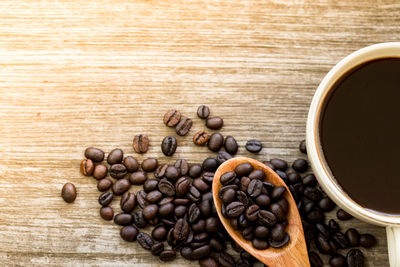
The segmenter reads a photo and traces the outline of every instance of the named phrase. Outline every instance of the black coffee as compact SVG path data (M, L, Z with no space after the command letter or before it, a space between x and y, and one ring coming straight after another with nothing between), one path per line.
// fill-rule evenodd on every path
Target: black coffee
M334 85L332 91L323 107L320 122L320 135L324 156L335 178L352 199L364 207L381 212L393 214L400 214L400 198L399 194L400 182L399 170L398 170L400 146L400 58L383 58L364 63L350 71Z

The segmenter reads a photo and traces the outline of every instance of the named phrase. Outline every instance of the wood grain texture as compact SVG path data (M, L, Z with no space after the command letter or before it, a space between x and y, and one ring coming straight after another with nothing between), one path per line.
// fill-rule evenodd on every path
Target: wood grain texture
M396 1L272 0L268 1L230 0L159 1L153 0L121 1L90 0L86 1L12 1L0 1L0 242L0 261L3 266L129 266L158 266L162 264L136 243L128 244L120 239L117 227L100 219L98 212L96 181L79 174L79 163L87 146L96 146L108 151L117 146L141 160L154 155L167 163L183 156L193 164L212 154L206 149L193 146L190 137L178 138L179 146L172 160L162 157L159 146L163 137L174 132L162 124L162 115L173 106L194 119L198 104L209 104L213 113L226 119L222 134L235 136L242 147L238 155L249 156L242 148L248 138L260 139L265 147L259 155L251 157L262 160L279 156L290 161L303 156L297 151L298 142L304 138L307 112L313 94L322 78L333 65L352 51L374 43L400 40L400 4ZM379 245L367 251L367 266L388 266L385 229L354 220L342 223L344 228L357 227L362 232L373 232L379 239ZM131 147L132 137L139 132L149 134L152 146L146 155L136 155ZM67 181L75 183L79 196L73 205L67 205L59 196L62 185ZM192 132L205 128L203 122L195 118ZM162 265L192 266L180 257L176 262Z

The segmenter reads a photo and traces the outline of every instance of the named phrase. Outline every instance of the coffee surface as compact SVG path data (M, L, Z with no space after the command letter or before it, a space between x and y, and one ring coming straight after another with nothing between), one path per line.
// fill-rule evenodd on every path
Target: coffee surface
M400 214L400 173L399 169L400 155L400 58L383 58L364 63L350 71L334 85L332 91L322 109L320 124L320 133L322 149L326 160L335 178L349 196L355 201L366 208L385 213L394 214Z

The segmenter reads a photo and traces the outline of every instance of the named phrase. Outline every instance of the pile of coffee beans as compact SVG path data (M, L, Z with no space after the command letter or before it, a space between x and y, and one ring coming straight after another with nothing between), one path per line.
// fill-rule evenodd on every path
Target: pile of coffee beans
M84 151L85 156L80 165L81 174L96 178L99 192L100 215L104 220L111 221L120 226L120 237L127 242L137 242L143 249L148 250L162 261L172 261L179 254L184 258L192 261L196 259L201 266L251 266L258 261L233 241L222 226L217 215L212 196L211 189L214 173L220 164L233 157L240 149L235 137L223 135L217 132L210 134L201 129L193 138L195 145L206 145L212 151L217 152L216 156L207 158L201 163L189 163L183 159L179 159L173 164L161 163L155 158L148 158L141 162L117 148L110 151L105 162L105 154L101 149L90 147ZM325 223L325 213L334 209L335 205L320 188L314 175L308 172L308 162L303 159L296 160L291 166L293 170L288 172L288 163L281 159L272 159L263 163L274 170L285 182L296 201L297 207L301 214L312 266L323 266L321 255L330 254L330 266L363 266L364 257L358 246L369 248L377 242L370 234L360 234L354 229L349 229L342 234L339 224L333 219ZM280 187L265 184L259 185L259 173L253 171L245 174L234 172L235 178L224 177L225 189L220 195L227 204L224 210L232 217L231 222L243 231L243 235L247 238L253 237L255 247L261 248L265 247L265 242L271 246L283 246L289 237L285 232L285 206ZM192 120L183 116L176 110L169 110L164 117L164 123L169 127L174 127L177 134L181 136L188 134L192 126ZM205 126L212 130L220 130L224 124L221 117L210 117L210 109L203 105L198 108L197 113L198 117L206 120ZM150 141L146 134L138 134L133 141L133 148L136 153L147 153ZM166 156L173 156L177 146L177 139L173 136L166 136L162 142L161 149ZM68 182L61 190L61 196L67 202L73 202L76 197L76 187ZM246 144L246 150L257 154L262 148L262 143L251 138ZM348 220L352 217L343 210L338 210L337 214L338 220ZM252 225L256 213L260 225L250 229L246 224ZM120 203L120 211L114 211L110 204L116 201ZM305 141L301 141L299 148L301 152L306 153ZM244 210L243 202L247 198L250 205ZM132 185L143 187L138 191L132 191ZM350 248L346 256L340 254L345 248ZM240 255L228 253L230 247ZM274 216L276 220L275 226L272 224Z
M288 211L288 203L284 197L286 190L285 186L277 186L265 180L267 177L263 170L256 169L249 163L241 163L232 171L227 172L221 175L220 182L223 187L219 191L219 197L222 202L221 210L224 217L230 219L231 226L235 229L240 231L244 239L252 242L252 246L256 249L262 250L271 247L276 248L280 248L288 244L290 237L285 230L287 224L286 215Z

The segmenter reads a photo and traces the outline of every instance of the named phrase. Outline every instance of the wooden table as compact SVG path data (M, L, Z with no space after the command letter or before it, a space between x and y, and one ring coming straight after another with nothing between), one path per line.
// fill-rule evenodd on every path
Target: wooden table
M260 139L265 147L260 154L251 157L262 160L278 157L291 161L302 156L298 151L298 142L304 138L307 113L314 91L328 70L343 57L355 50L374 43L400 40L399 1L332 1L326 0L306 1L281 0L271 1L143 1L7 1L0 1L0 243L0 261L2 266L68 266L85 265L108 266L158 266L162 264L136 243L126 243L119 238L119 227L100 219L98 212L96 181L78 173L79 163L87 146L96 146L108 151L117 146L141 160L147 157L161 157L161 162L171 162L179 158L186 158L193 164L212 154L207 149L193 146L190 136L180 138L177 153L170 159L163 158L159 146L163 136L175 133L161 123L165 110L175 107L194 120L193 132L204 128L203 122L194 116L197 106L204 103L210 106L213 114L226 119L222 134L235 136L242 147L238 155L250 155L242 148L248 138ZM385 229L354 220L343 223L344 228L352 227L377 235L380 244L367 252L367 266L388 266ZM135 155L131 145L133 136L139 133L149 134L152 146L146 155ZM74 204L66 204L60 197L60 188L68 181L77 185L78 197ZM164 266L193 266L190 262L180 259Z

